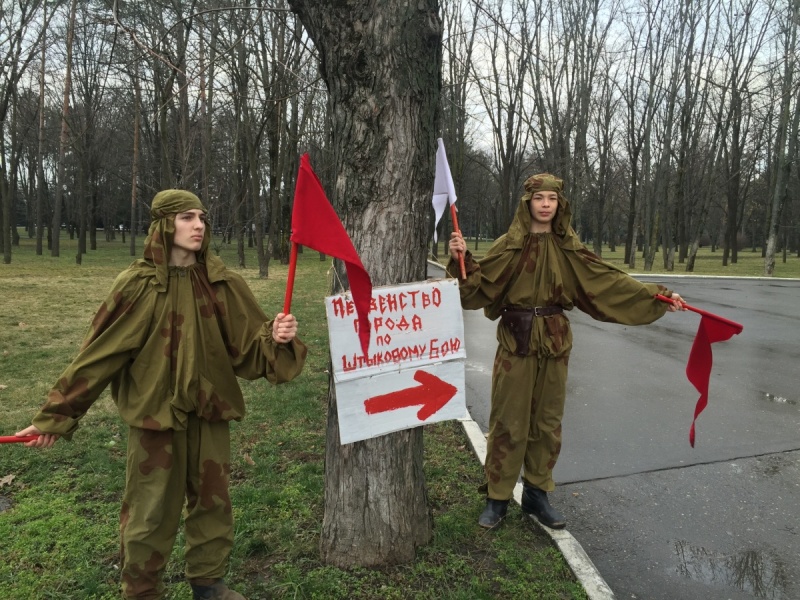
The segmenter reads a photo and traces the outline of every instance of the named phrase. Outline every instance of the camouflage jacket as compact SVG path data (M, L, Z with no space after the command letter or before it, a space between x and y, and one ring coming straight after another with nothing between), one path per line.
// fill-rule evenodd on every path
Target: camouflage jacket
M118 276L107 299L96 314L78 355L61 376L33 422L41 431L69 436L78 426L79 421L109 383L121 417L129 425L149 429L186 429L187 413L194 412L208 421L239 420L245 415L243 396L236 377L255 379L264 377L274 384L289 381L299 374L305 362L306 346L297 338L288 344L278 344L271 338L272 325L242 278L222 267L210 284L205 265L199 262L189 267L168 267L169 282L165 288L156 284L153 264L139 259Z
M496 240L483 259L475 261L468 251L465 262L467 278L459 281L462 306L467 309L483 308L487 317L493 320L500 316L503 305L529 308L556 305L567 311L577 307L597 320L632 325L651 323L665 314L668 305L652 298L657 293L672 294L661 285L642 283L596 256L581 243L570 224L571 212L567 200L559 193L559 207L552 233L529 233L531 217L528 205L530 193L521 198L514 220L507 233ZM567 356L573 344L568 318L562 313L533 319L529 353L547 357ZM511 352L515 351L516 343L508 330L499 324L497 334L499 344ZM459 277L458 264L451 259L446 270L454 277Z

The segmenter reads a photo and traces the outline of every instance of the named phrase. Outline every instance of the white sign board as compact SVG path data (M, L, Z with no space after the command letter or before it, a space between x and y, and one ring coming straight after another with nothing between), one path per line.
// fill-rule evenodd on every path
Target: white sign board
M465 402L465 350L463 321L457 280L450 279L374 288L369 316L372 334L368 355L363 355L359 341L357 314L349 293L325 298L334 381L336 390L341 444L346 444L417 426L425 423L464 418L467 414Z

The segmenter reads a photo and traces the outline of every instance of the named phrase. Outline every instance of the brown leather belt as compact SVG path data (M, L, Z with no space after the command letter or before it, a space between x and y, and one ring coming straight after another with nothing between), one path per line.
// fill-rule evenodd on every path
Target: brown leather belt
M546 316L563 313L563 307L556 305L551 306L531 307L526 307L504 306L501 310L501 322L507 329L514 339L516 343L516 349L513 353L518 356L526 356L529 352L529 346L532 328L532 324L534 316Z
M529 308L521 307L505 306L501 309L503 313L508 312L531 312L535 316L548 316L556 314L563 314L563 307L556 305L552 305L550 306L542 306Z
M535 316L546 316L563 313L563 307L556 305L551 305L553 306L534 307L533 311Z

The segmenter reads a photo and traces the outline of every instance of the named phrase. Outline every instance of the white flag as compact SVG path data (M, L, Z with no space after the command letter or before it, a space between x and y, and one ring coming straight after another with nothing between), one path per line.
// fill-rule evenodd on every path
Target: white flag
M438 137L438 148L436 158L436 168L432 202L435 213L434 236L434 242L438 242L436 229L440 220L449 201L450 205L455 204L457 199L451 174L445 151L445 147L442 139Z

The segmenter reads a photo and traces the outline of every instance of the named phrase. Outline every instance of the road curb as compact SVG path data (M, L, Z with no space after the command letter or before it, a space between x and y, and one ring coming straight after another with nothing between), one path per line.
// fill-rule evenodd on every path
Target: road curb
M580 544L567 530L554 530L542 525L536 521L537 525L550 537L563 556L574 575L584 588L590 600L615 600L615 595ZM481 464L485 464L486 453L487 449L485 436L479 425L471 419L461 419L462 425L474 452ZM522 494L522 483L518 482L514 489L513 498L520 505Z

